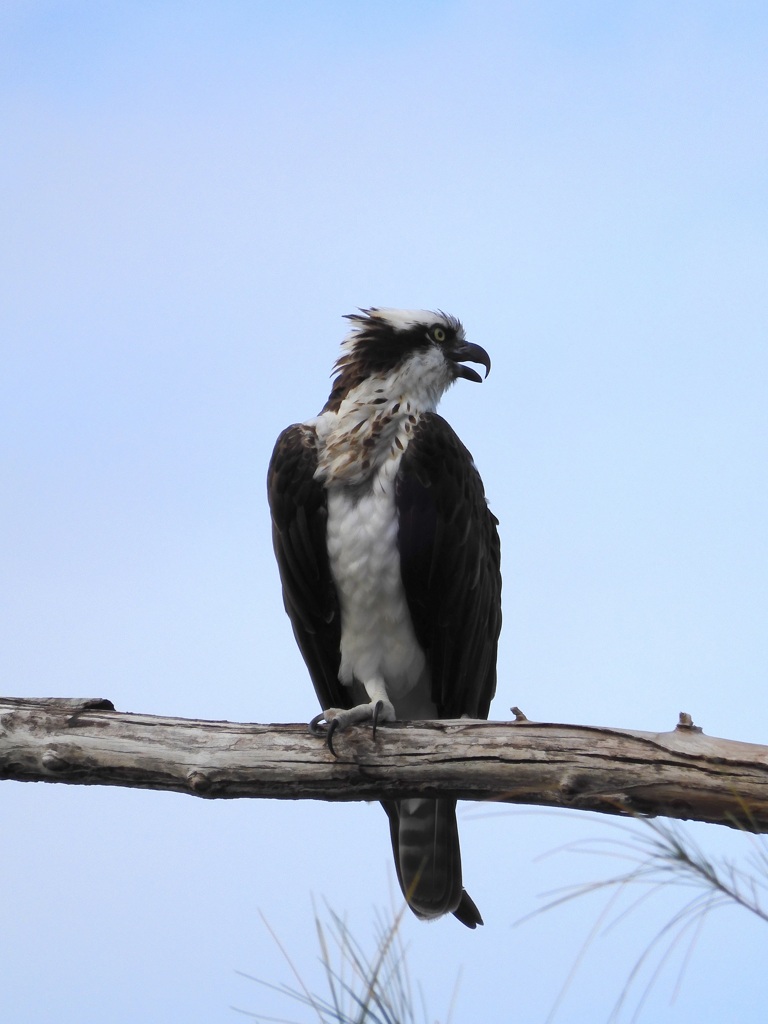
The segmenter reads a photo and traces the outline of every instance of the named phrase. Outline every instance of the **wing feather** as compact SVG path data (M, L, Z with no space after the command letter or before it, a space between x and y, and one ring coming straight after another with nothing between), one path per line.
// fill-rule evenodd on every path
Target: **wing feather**
M327 504L325 488L314 478L318 460L315 428L303 424L295 424L282 432L277 440L269 466L267 485L272 522L273 543L282 584L284 604L292 625L295 638L306 663L322 708L347 707L350 703L349 693L339 682L341 624L339 604L331 572L327 549Z
M449 424L435 413L421 416L400 463L396 484L402 581L417 638L427 654L432 680L432 697L442 718L466 716L486 718L496 685L496 652L501 623L500 546L496 519L488 508L482 483L471 456Z

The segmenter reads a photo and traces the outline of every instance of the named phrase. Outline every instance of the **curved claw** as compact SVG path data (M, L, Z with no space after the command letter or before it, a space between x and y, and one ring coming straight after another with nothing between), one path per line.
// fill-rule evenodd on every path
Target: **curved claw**
M372 717L372 739L375 743L377 725L380 714L384 707L384 704L382 700L377 700L373 708Z
M326 739L327 746L329 750L334 757L338 756L333 746L333 742L332 741L334 733L339 729L339 721L336 719L332 719L328 725Z
M325 723L325 716L323 712L313 717L308 726L310 733L316 737L325 738L327 723ZM321 728L320 725L322 722L325 727Z
M335 718L330 721L327 721L324 713L320 713L313 718L309 723L309 729L312 735L325 739L326 744L331 753L335 758L337 755L333 745L333 734L339 730L339 721Z

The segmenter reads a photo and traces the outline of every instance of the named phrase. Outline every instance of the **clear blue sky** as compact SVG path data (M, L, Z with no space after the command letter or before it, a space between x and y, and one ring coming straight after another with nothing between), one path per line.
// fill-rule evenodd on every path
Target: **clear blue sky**
M0 674L6 694L108 696L120 710L256 722L308 720L317 704L281 606L264 493L265 468L278 430L322 406L348 311L370 304L447 309L492 354L493 372L482 387L456 386L442 408L474 454L502 529L505 589L496 719L516 703L533 719L667 731L684 709L710 734L768 743L768 489L768 11L763 3L690 2L255 2L5 0L0 9L0 339L1 550ZM312 984L319 980L310 900L327 898L365 940L395 886L385 819L378 806L202 801L164 794L3 783L0 1020L30 1024L201 1024L242 1019L230 1006L300 1019L301 1012L235 973L283 981L290 975L257 913L262 910ZM433 1019L445 1019L456 972L463 970L452 1022L544 1021L601 907L588 900L512 926L543 903L542 892L610 872L612 863L547 852L583 837L611 834L608 821L539 811L464 807L461 818L466 884L488 923L474 934L448 919L429 927L407 918L404 935ZM723 911L702 929L673 1004L679 952L654 989L643 1019L670 1024L751 1020L768 999L767 932L736 911ZM574 1024L605 1020L636 957L681 901L671 893L596 939L553 1020ZM692 832L713 855L745 856L745 838L702 826Z

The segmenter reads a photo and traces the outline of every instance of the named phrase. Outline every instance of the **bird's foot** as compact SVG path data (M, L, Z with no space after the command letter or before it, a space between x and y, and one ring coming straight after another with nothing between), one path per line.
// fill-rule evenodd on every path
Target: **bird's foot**
M309 728L312 734L316 736L324 737L327 745L332 754L337 756L332 742L334 734L347 728L352 725L368 721L372 723L372 736L375 741L377 724L383 721L395 721L394 707L389 700L380 699L366 704L361 704L349 709L329 708L313 718L309 724Z

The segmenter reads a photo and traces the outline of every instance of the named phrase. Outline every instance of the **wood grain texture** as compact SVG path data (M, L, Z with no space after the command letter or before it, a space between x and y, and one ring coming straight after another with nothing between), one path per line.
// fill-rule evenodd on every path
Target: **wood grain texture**
M239 724L122 713L103 699L42 699L0 698L0 779L118 786L178 792L210 798L318 799L336 801L392 799L423 795L590 810L613 814L663 816L725 824L757 832L768 832L768 747L708 736L691 724L688 715L671 731L658 733L527 721L495 722L464 720L381 725L373 743L369 727L355 727L335 737L336 759L321 740L310 735L306 725Z

